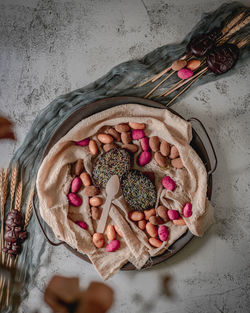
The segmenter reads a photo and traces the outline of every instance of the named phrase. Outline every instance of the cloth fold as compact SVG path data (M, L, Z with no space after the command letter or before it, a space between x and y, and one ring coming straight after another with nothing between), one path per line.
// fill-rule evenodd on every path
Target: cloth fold
M108 279L127 262L130 261L138 269L142 268L149 258L162 253L174 242L189 229L197 236L201 236L213 221L213 211L206 197L207 187L207 175L205 167L199 157L189 144L192 138L191 124L166 109L150 108L136 104L124 104L93 115L83 120L76 125L62 138L54 145L42 163L37 176L37 187L40 211L42 217L51 228L58 239L63 240L72 247L83 253L87 254L97 270L103 279ZM128 217L128 208L122 194L112 201L108 223L117 224L123 233L120 249L113 253L109 253L104 249L97 249L92 242L92 236L96 228L96 222L91 219L88 199L80 190L79 195L84 199L82 205L76 208L69 205L67 197L73 177L70 172L70 164L80 159L84 160L85 169L91 176L93 156L89 153L88 147L79 147L73 143L87 137L95 138L96 134L103 131L108 127L124 122L130 121L147 123L146 132L147 136L158 136L178 148L185 169L168 168L163 170L153 160L143 168L138 167L134 157L133 167L145 171L154 171L156 178L155 182L157 190L161 187L161 178L166 175L171 176L175 181L178 188L173 192L162 189L160 196L161 203L169 208L177 210L181 213L181 209L186 202L191 202L193 206L193 215L189 218L185 218L186 226L176 226L171 222L165 223L170 231L169 240L156 249L150 245L146 234L137 227L135 223L130 221ZM83 220L89 225L88 230L84 230L73 222ZM102 198L106 198L105 190L101 190Z

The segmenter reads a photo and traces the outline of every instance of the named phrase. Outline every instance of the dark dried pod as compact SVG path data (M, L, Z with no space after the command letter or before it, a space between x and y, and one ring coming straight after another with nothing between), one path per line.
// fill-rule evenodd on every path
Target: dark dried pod
M24 217L22 213L22 212L12 209L8 214L5 223L5 231L4 238L6 242L6 244L3 250L5 252L11 255L16 255L20 253L21 251L21 243L25 240L27 236L27 232L25 231L24 230Z
M235 45L227 43L213 49L209 54L206 59L207 65L210 70L215 73L219 75L224 73L231 69L234 65L238 59L239 55L239 48Z
M218 28L213 29L208 35L209 39L213 40L214 41L215 41L220 37L222 33L221 34L221 29L217 27Z
M215 43L212 39L210 39L208 35L203 35L197 38L194 38L191 42L189 46L190 52L197 57L201 57L208 53L213 47L214 47Z

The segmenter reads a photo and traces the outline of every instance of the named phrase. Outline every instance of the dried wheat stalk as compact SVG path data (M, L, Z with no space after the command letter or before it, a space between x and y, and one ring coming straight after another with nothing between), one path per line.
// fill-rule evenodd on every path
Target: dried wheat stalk
M26 209L25 220L24 229L26 229L29 223L33 210L33 205L34 189L35 188L34 184L33 184L30 191L28 199L28 201Z
M18 184L16 191L15 202L15 209L19 211L20 211L21 207L22 197L22 192L23 184L22 177Z
M246 16L242 22L236 25L224 36L219 40L219 43L220 45L226 42L233 34L237 32L241 29L246 26L250 23L250 16Z
M230 22L225 25L221 31L224 36L228 31L229 31L242 19L245 14L245 10L244 10L241 12L233 18Z
M10 190L11 201L10 204L10 208L11 210L12 206L14 198L15 191L16 187L17 180L18 168L16 164L15 166L13 166L11 175Z
M2 253L2 249L4 246L4 228L5 210L5 205L7 196L8 178L9 172L8 167L5 171L2 187L1 192L1 248L2 260L2 264L4 264L4 261L5 253Z
M7 197L7 193L8 181L9 172L8 167L6 170L1 172L1 243L0 247L1 251L0 250L1 258L1 265L3 266L5 262L5 254L2 250L4 246L4 228L5 210L5 206ZM0 283L0 291L1 289L0 298L0 303L1 303L4 291L4 280L3 276L1 276Z
M185 91L197 80L204 74L205 74L206 71L202 72L202 70L199 75L194 79L184 88L174 97L165 105L168 107L170 107L170 104L173 102Z

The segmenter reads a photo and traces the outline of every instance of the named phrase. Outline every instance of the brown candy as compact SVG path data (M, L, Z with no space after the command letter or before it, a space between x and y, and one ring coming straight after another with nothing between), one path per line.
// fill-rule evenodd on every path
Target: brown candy
M74 174L78 176L81 174L84 168L84 163L82 159L79 159L79 161L78 159L74 165Z
M171 65L172 70L177 71L185 67L187 63L185 60L181 60L182 59L178 60L177 59L174 63L173 61L172 67Z
M112 136L115 140L119 142L120 140L121 142L121 137L119 133L113 128L109 128L107 131L108 134Z
M83 193L89 197L92 197L98 195L100 193L99 189L95 186L86 186L83 191Z
M118 147L115 143L111 143L109 144L105 144L103 145L103 149L106 153L107 152L113 149L118 148Z
M164 221L158 216L152 216L149 218L149 222L154 225L160 225L164 223Z
M162 205L157 208L157 214L165 221L163 222L168 222L169 220L167 212L169 210L164 206Z

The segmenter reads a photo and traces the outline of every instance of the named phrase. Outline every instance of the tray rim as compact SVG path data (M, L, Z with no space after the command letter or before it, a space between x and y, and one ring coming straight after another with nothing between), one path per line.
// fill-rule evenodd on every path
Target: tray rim
M161 109L165 109L185 120L181 115L174 110L166 107L162 104L152 100L138 97L126 96L120 96L116 97L112 97L100 99L96 101L85 104L77 109L66 118L55 130L45 148L42 157L42 161L46 156L50 150L56 143L59 140L79 122L84 119L94 114L101 112L110 108L124 104L138 104ZM162 263L182 249L194 238L194 235L188 230L179 238L165 251L160 255L152 257L149 260L142 268L143 269L152 268L152 266ZM210 160L204 144L197 132L196 132L192 126L192 133L193 137L192 142L194 138L198 139L202 147L202 153L206 156L207 170L208 172L211 168ZM64 241L64 246L74 254L85 261L92 264L88 257L70 246ZM211 199L212 189L212 175L208 175L208 187L207 196L209 200ZM130 270L138 270L129 261L120 269L125 271ZM88 116L81 117L82 110ZM76 118L72 124L72 117ZM199 154L193 146L192 148Z

